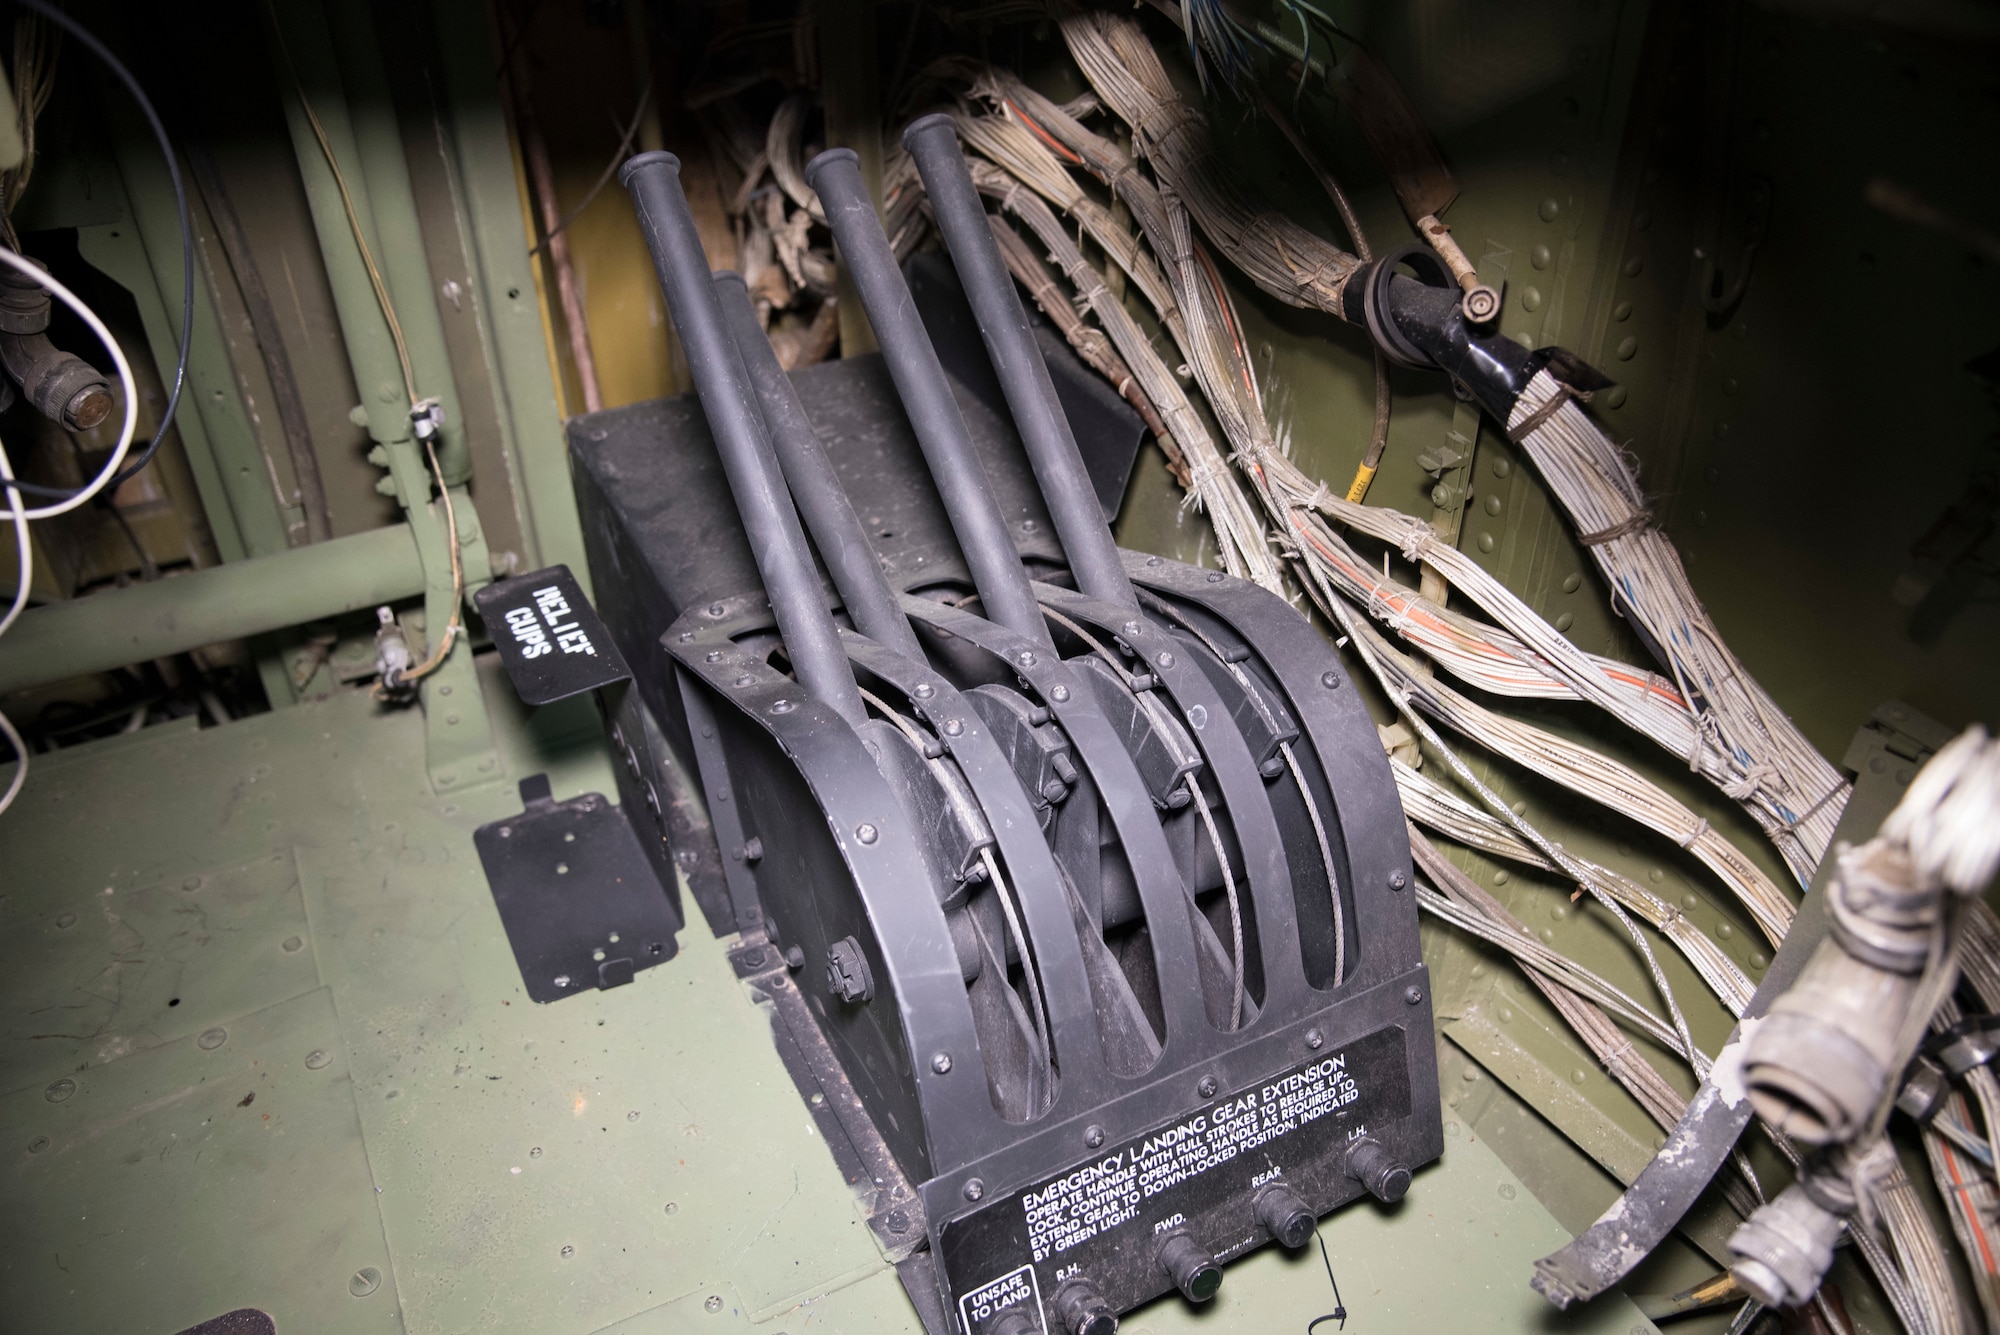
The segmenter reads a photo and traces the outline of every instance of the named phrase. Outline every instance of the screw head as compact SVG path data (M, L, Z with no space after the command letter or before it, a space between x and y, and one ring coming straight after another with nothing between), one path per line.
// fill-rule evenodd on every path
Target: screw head
M303 939L296 935L286 937L281 943L281 949L288 954L295 953L302 949L304 944Z
M206 1051L212 1051L222 1046L227 1040L227 1032L223 1028L215 1027L203 1031L198 1036L196 1041L199 1048Z
M1094 1149L1100 1147L1104 1142L1106 1137L1103 1127L1094 1124L1087 1127L1084 1134L1084 1140L1087 1147Z
M705 661L711 663L721 662L724 656L722 651L718 650L710 650L705 655Z
M1163 564L1163 558L1156 555L1147 557L1146 565L1150 567L1155 567Z
M566 1244L560 1250L560 1255L566 1259L574 1255L574 1246Z
M1037 655L1031 650L1023 650L1017 655L1016 660L1019 666L1023 668L1033 668L1038 662Z
M913 693L916 699L927 700L933 698L935 694L935 688L930 682L921 682L914 688Z
M733 684L739 688L744 688L750 686L753 680L752 676L748 674L740 674L735 679Z
M45 1099L52 1103L58 1103L64 1101L73 1096L77 1088L75 1082L67 1077L54 1081L45 1088Z
M907 1232L911 1222L907 1213L901 1210L892 1210L885 1219L885 1226L892 1235L901 1235Z
M1211 583L1215 583L1222 582L1225 577L1224 572L1212 571L1206 575L1206 582Z
M1317 1028L1312 1028L1307 1031L1305 1038L1306 1045L1309 1049L1317 1051L1323 1046L1325 1040L1322 1031Z
M1066 686L1059 684L1051 688L1050 697L1055 703L1063 703L1069 701L1070 693Z
M358 1298L369 1296L380 1288L382 1278L381 1272L374 1267L365 1267L356 1271L350 1278L348 1286L351 1295Z
M983 1181L974 1177L963 1186L962 1193L965 1199L970 1202L976 1202L982 1199L985 1193Z
M719 618L723 616L726 610L725 605L720 602L710 603L706 610L706 614L712 618Z
M1340 682L1340 677L1335 671L1329 670L1321 675L1321 684L1328 689L1338 689Z
M696 635L691 631L682 631L678 637L681 642L685 643L692 642Z
M1143 631L1142 623L1137 620L1127 620L1122 627L1122 634L1128 638L1138 637Z
M795 703L786 698L774 702L771 708L772 714L785 714L793 711L796 707Z
M51 1143L50 1138L46 1136L38 1136L28 1144L28 1152L32 1154L38 1154L47 1149Z
M856 828L856 838L864 845L872 845L877 841L879 834L877 827L869 823L863 823Z
M308 1052L304 1060L305 1067L311 1070L319 1070L325 1068L331 1061L330 1055L326 1050L317 1048Z
M1405 989L1404 998L1408 1005L1418 1005L1423 999L1423 991L1418 987L1413 985Z
M937 1074L941 1075L949 1073L953 1066L953 1061L949 1053L941 1051L931 1057L931 1068Z
M1198 1083L1198 1094L1204 1099L1214 1097L1219 1087L1218 1082L1211 1076L1204 1076Z
M719 1295L709 1295L704 1301L704 1309L710 1313L718 1312L722 1309L723 1301Z
M1172 669L1176 663L1176 656L1171 652L1163 652L1158 657L1157 661L1159 666L1163 669Z
M1401 891L1407 887L1407 875L1399 870L1390 873L1388 880L1389 887L1395 891Z

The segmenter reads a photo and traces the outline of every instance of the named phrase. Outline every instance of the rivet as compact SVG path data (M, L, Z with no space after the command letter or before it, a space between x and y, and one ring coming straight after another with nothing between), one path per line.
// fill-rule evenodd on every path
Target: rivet
M1497 548L1497 540L1491 532L1481 532L1476 539L1476 545L1482 553L1491 553Z
M73 913L66 912L58 916L54 923L59 930L66 930L74 926L78 917Z
M1747 962L1752 969L1763 969L1768 962L1768 958L1762 951L1753 951L1747 957Z
M1388 877L1388 883L1390 888L1395 891L1401 891L1407 887L1407 875L1399 869L1391 872Z
M215 1027L202 1031L197 1038L197 1046L203 1050L211 1051L219 1048L227 1041L227 1031L219 1027Z
M566 875L570 870L568 864L560 862L556 865L555 870L558 875Z
M46 1136L38 1136L28 1144L28 1150L29 1154L38 1154L48 1148L52 1141Z
M72 1079L64 1078L55 1081L45 1088L45 1099L52 1103L57 1103L67 1100L76 1092L76 1084Z
M301 937L295 935L285 938L281 945L281 949L286 953L296 953L302 949L304 943Z
M681 643L688 643L693 641L695 637L694 631L682 631L678 637Z
M1560 204L1554 197L1544 198L1539 206L1538 214L1544 222L1554 222L1560 212Z
M1580 572L1572 572L1562 581L1561 588L1564 593L1575 593L1580 586L1581 582Z
M1614 409L1621 407L1627 400L1628 395L1625 385L1613 385L1607 393L1605 400L1608 406Z
M1612 313L1613 321L1622 322L1629 320L1633 312L1632 302L1627 301L1621 301L1614 306Z
M1318 1051L1324 1044L1324 1034L1317 1028L1307 1030L1305 1037L1306 1046L1311 1050Z
M1423 999L1423 994L1420 988L1413 985L1406 989L1404 996L1406 1003L1413 1006L1419 1004Z
M1176 664L1176 660L1175 655L1171 652L1163 652L1158 657L1157 661L1160 667L1164 669L1172 669Z
M1320 680L1323 687L1327 689L1338 689L1340 682L1339 674L1331 669L1322 673Z
M1623 268L1623 272L1627 278L1638 277L1644 270L1644 260L1640 257L1634 256L1627 260Z
M914 689L913 694L916 699L929 700L935 696L935 687L929 682L918 683Z
M638 1110L628 1111L627 1118L628 1122L635 1122L639 1120L641 1115Z
M439 685L438 694L442 697L449 697L452 693L452 688L449 684Z
M1574 615L1568 612L1564 612L1557 617L1554 624L1556 629L1560 632L1567 632L1574 623Z
M877 827L870 823L862 823L856 829L856 837L861 843L871 845L877 841L879 834Z
M330 1055L326 1050L317 1048L308 1052L304 1060L305 1067L311 1070L319 1070L325 1068L331 1060Z
M1498 516L1504 508L1504 502L1498 494L1489 494L1484 500L1484 507L1489 516Z
M1574 1084L1581 1085L1585 1083L1587 1078L1587 1072L1581 1068L1576 1068L1571 1072L1570 1079Z
M1198 1093L1200 1097L1205 1099L1214 1097L1219 1089L1218 1082L1211 1076L1203 1076L1198 1084Z
M955 717L945 720L942 726L942 730L945 735L953 737L960 736L964 730L963 721Z
M976 1202L982 1199L985 1193L983 1181L977 1178L973 1178L965 1183L961 1193L968 1202Z
M1070 693L1066 686L1059 684L1050 689L1050 698L1057 703L1063 703L1069 701Z
M1616 346L1615 355L1620 361L1629 361L1635 356L1638 349L1638 343L1635 337L1627 336Z
M1548 246L1538 244L1530 251L1530 261L1533 267L1538 270L1546 270L1552 262L1553 256Z
M723 1301L719 1295L709 1295L704 1301L704 1309L710 1313L718 1312L722 1309Z
M1533 312L1539 309L1543 301L1543 295L1537 286L1529 285L1522 289L1519 300L1520 305L1525 311Z
M458 724L459 720L458 716L454 714L446 715L445 723L449 726L454 726Z
M1088 1148L1095 1149L1101 1146L1106 1138L1104 1129L1100 1126L1094 1124L1087 1127L1084 1134L1084 1142Z
M716 663L721 661L724 656L721 650L710 650L705 655L705 661L709 663Z
M1734 929L1731 924L1725 922L1717 924L1716 933L1717 937L1727 940L1733 937L1734 933Z
M1503 1023L1512 1023L1515 1017L1514 1011L1509 1007L1502 1006L1499 1011L1498 1018Z
M350 1278L348 1286L351 1295L358 1298L369 1296L379 1289L382 1277L380 1271L373 1267L365 1267L356 1271Z

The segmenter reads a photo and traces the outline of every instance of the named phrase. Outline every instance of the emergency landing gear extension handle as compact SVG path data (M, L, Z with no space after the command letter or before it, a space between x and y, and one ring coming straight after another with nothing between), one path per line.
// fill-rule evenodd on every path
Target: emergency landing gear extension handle
M835 147L816 156L805 168L806 179L819 196L842 260L855 284L990 620L1053 652L1053 645L1017 550L1003 520L951 389L864 185L853 150Z
M636 155L620 170L621 181L631 195L747 537L788 654L804 687L856 727L867 717L743 363L723 321L709 269L679 177L680 159L665 151Z
M1088 596L1136 611L1138 606L1068 422L965 161L951 115L937 112L911 123L902 140L914 160L1043 495L1079 589Z
M921 648L884 575L876 555L787 373L783 370L757 318L742 276L725 270L713 278L722 313L759 400L769 434L794 502L858 631L920 664L925 661Z

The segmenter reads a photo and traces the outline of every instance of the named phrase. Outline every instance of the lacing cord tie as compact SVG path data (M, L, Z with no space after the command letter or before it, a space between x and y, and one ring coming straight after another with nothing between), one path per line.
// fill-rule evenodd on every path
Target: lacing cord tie
M1680 846L1686 849L1691 849L1693 845L1709 833L1711 828L1707 818L1697 817L1695 824L1687 836L1680 841Z

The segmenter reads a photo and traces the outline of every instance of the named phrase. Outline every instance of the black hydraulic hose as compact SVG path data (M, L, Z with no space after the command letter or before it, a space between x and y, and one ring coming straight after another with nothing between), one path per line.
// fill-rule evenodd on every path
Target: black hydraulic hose
M854 151L836 147L819 154L805 167L805 176L819 196L845 266L855 283L990 620L1054 649L1023 566L974 449L967 428L861 177Z
M784 482L745 368L726 327L680 179L680 160L668 152L649 152L630 159L620 172L648 244L735 502L789 657L803 686L857 727L867 717L800 524Z
M723 270L712 279L726 326L734 341L762 409L766 426L793 500L856 627L862 634L921 663L923 652L886 578L861 522L827 456L816 431L757 319L746 285L739 274Z
M952 117L945 112L919 118L906 129L902 141L915 161L962 286L966 294L1079 590L1095 598L1136 610L1138 603L1104 519L1102 509L1010 274L1001 255L962 152Z

